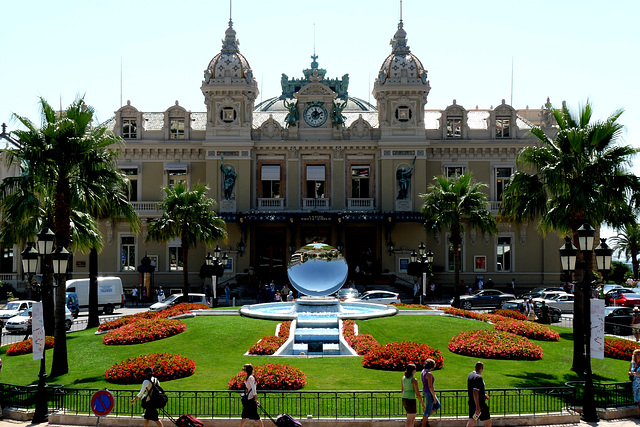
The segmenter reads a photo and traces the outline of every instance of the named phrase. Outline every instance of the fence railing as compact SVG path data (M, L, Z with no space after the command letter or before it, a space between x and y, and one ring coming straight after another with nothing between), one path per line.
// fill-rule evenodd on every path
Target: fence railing
M297 418L305 418L310 414L315 419L382 419L401 418L406 415L402 405L400 392L396 391L261 391L258 395L259 402L272 414L288 413ZM489 389L491 413L495 416L519 415L535 416L562 413L572 410L579 405L576 395L579 389L575 385L516 389ZM165 391L170 398L165 409L170 415L178 416L186 412L199 418L236 418L240 416L242 408L238 391ZM51 410L70 415L91 414L90 401L97 389L78 389L52 385L48 389L49 406ZM441 390L436 392L443 407L433 416L443 418L468 418L468 398L466 390ZM30 409L35 407L36 385L20 386L2 384L3 406ZM141 410L139 404L130 404L131 400L139 390L111 390L115 399L115 407L111 415L125 417L139 417ZM601 396L610 396L613 402L623 403L622 392L618 384L601 385L609 391Z

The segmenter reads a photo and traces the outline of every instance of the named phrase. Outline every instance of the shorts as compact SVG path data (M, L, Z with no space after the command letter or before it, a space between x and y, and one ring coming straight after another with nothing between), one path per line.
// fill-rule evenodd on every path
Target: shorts
M423 393L425 405L425 409L423 414L424 418L430 416L432 412L437 411L441 406L439 401L435 402L434 400L435 400L431 393Z
M489 407L483 402L481 402L480 405L481 413L479 419L481 421L485 421L489 419L490 419ZM472 419L476 412L475 403L475 402L471 401L470 403L469 401L469 418Z
M410 399L402 398L402 403L408 415L409 414L416 414L417 412L416 399Z

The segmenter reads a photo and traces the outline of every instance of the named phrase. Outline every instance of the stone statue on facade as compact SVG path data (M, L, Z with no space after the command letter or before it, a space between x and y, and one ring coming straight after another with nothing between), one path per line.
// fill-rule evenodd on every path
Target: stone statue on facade
M414 157L413 162L411 168L407 170L403 167L399 168L396 173L396 177L398 185L399 190L397 200L406 200L408 197L408 192L413 170L415 165L416 157Z
M223 198L226 200L232 200L233 191L235 184L237 176L233 169L230 165L225 166L224 162L224 158L225 157L221 156L222 161L220 169L224 176L224 191Z
M288 128L292 126L296 126L299 116L297 102L289 102L285 99L283 103L288 112L287 116L285 118L286 127Z

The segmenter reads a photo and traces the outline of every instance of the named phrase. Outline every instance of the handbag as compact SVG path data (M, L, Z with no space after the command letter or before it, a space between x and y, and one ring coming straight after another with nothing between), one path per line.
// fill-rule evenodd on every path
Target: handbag
M248 402L248 397L247 393L241 393L240 396L242 405L245 406Z

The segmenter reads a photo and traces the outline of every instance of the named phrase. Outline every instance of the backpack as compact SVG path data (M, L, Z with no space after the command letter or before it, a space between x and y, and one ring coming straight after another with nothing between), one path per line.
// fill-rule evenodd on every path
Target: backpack
M149 394L148 401L150 407L160 409L165 407L168 401L168 397L165 393L161 386L157 382L157 380L154 376L150 381L152 385L152 389Z

